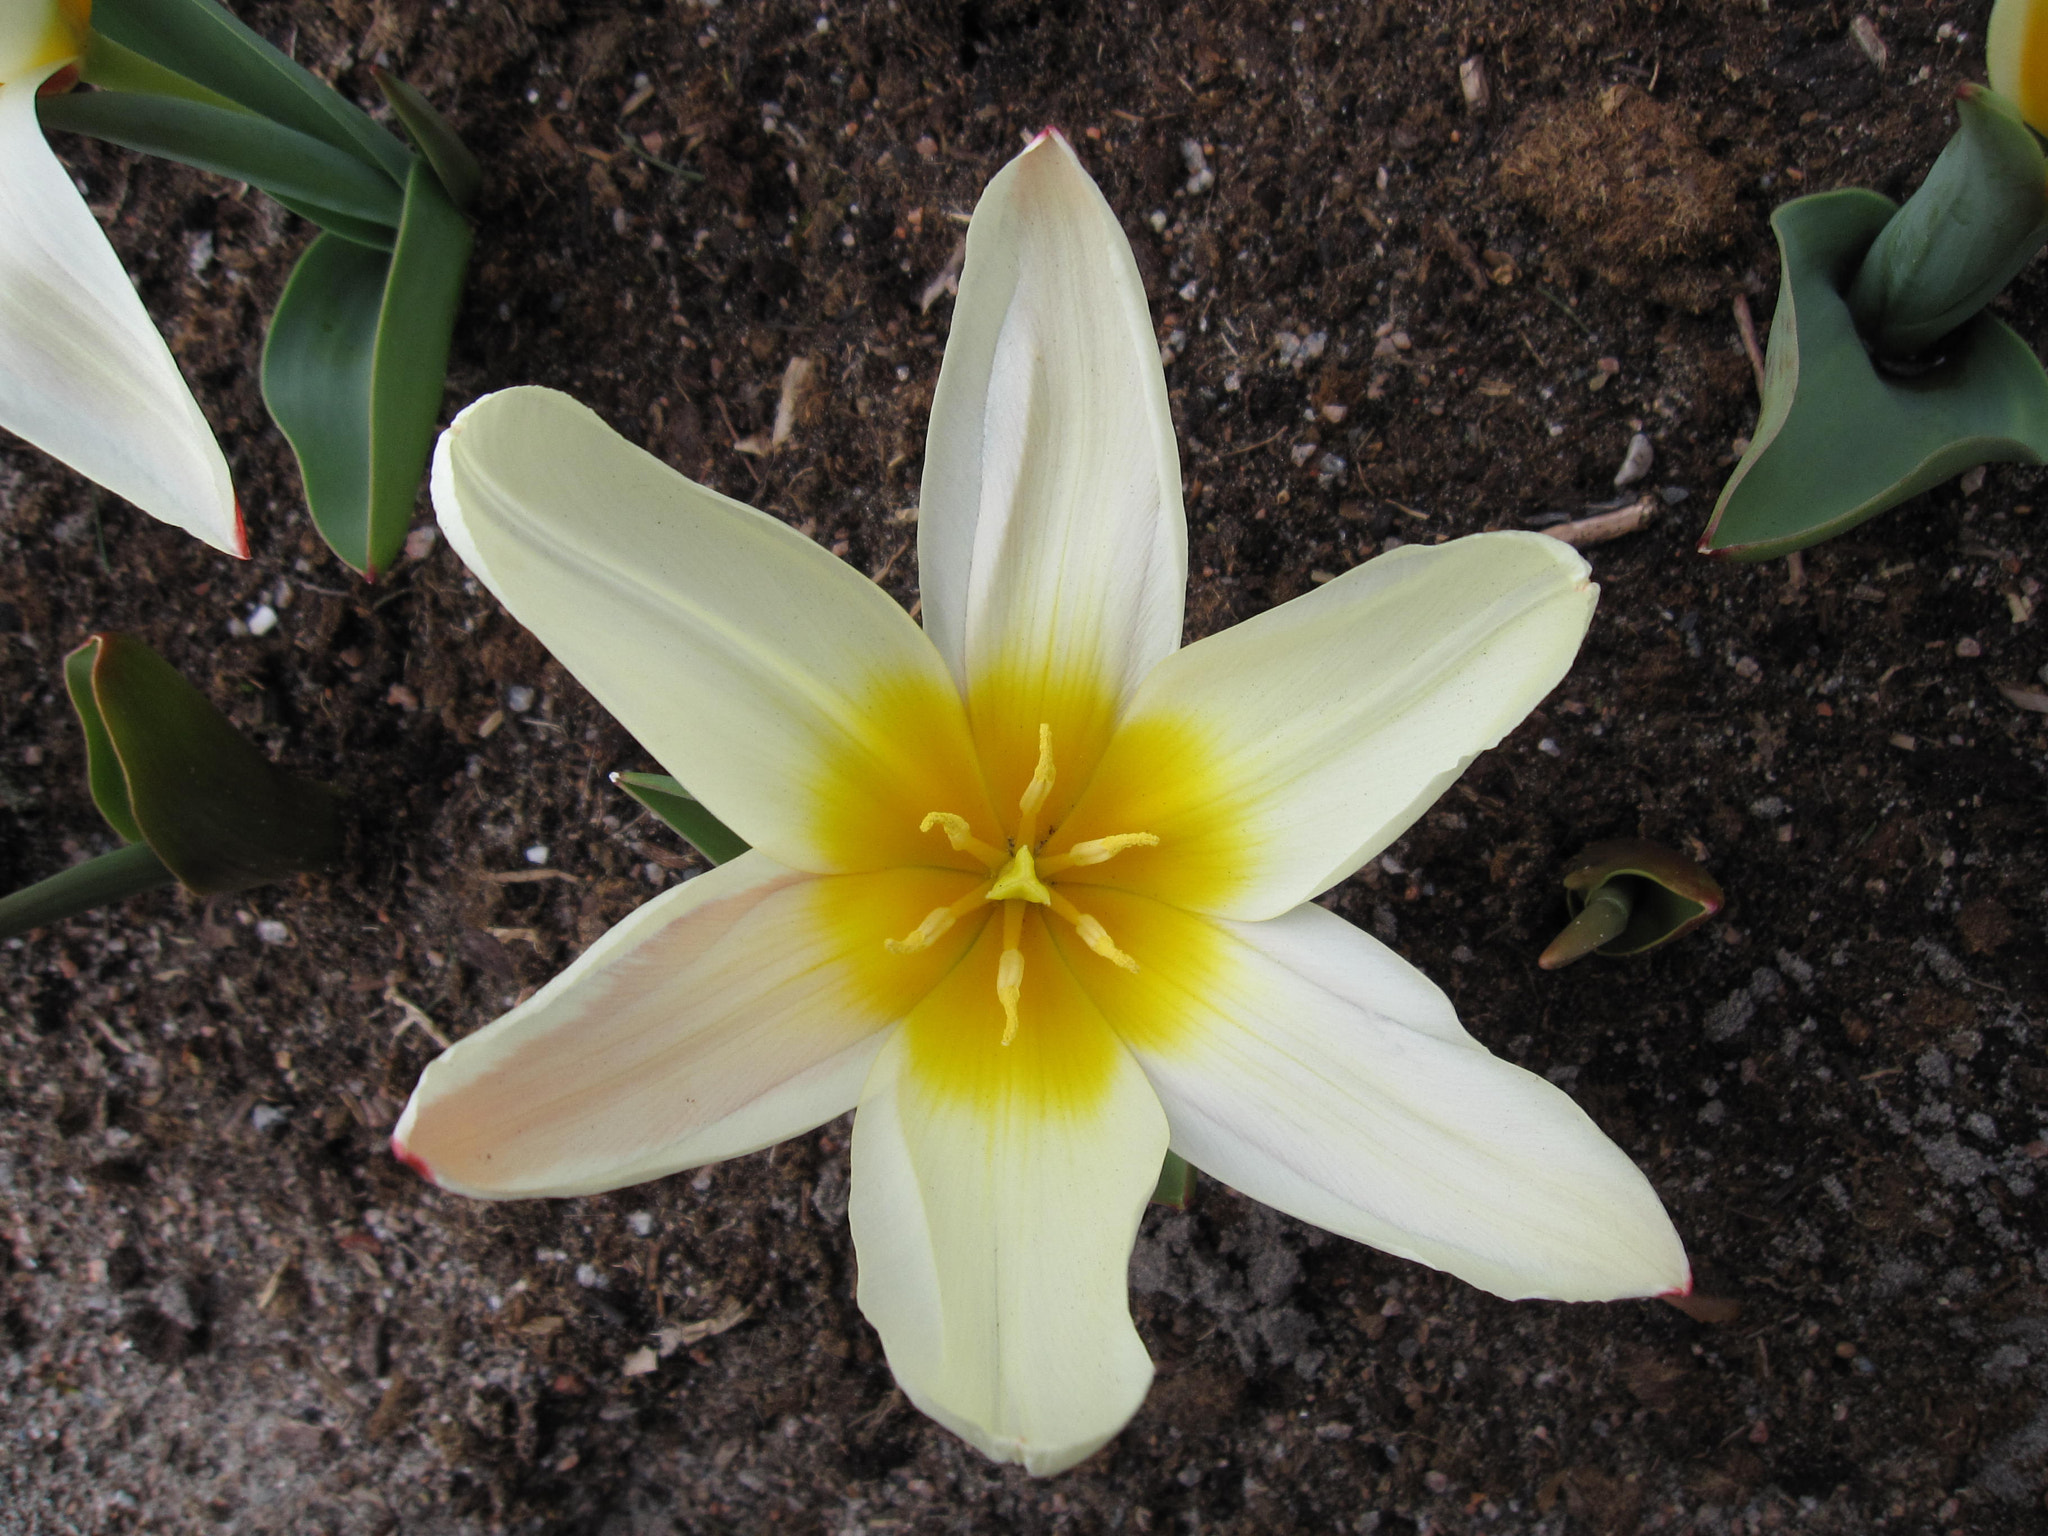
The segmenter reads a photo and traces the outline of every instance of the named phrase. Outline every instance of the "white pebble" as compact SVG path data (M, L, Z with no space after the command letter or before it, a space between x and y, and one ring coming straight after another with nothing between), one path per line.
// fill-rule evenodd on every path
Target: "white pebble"
M266 635L278 625L278 614L272 606L266 603L258 606L252 610L246 622L247 632L254 637L260 637Z
M602 1288L603 1278L594 1266L586 1263L578 1266L575 1272L575 1278L578 1284L585 1288Z
M644 1237L651 1235L654 1221L650 1212L642 1210L630 1213L627 1218L629 1227L637 1236Z
M528 863L538 866L547 865L551 851L548 845L538 843L528 847L524 851L524 856Z
M251 1110L251 1123L257 1132L266 1132L288 1120L291 1112L287 1109L265 1104L258 1104Z
M274 919L265 919L256 923L255 932L261 942L271 945L281 945L290 941L291 934L287 924Z
M533 688L523 685L513 685L506 690L506 705L514 714L522 714L531 710L536 702L536 693Z

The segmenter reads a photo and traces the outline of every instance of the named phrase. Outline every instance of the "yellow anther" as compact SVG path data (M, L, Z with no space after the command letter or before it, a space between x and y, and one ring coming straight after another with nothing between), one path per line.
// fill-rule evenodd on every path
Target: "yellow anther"
M1001 852L973 836L966 818L953 813L936 811L926 815L920 824L919 832L930 832L935 826L941 829L953 850L968 853L979 860L992 871L1000 869L1006 860Z
M1103 925L1095 918L1078 910L1072 903L1054 892L1048 904L1054 913L1074 926L1083 943L1095 954L1132 973L1139 971L1137 963L1114 944Z
M997 994L1005 1015L1005 1028L1000 1042L1004 1047L1012 1043L1020 1027L1019 1008L1024 967L1024 958L1020 948L1023 908L1013 902L1004 905L1004 946L1000 957L997 975Z
M959 918L983 904L988 897L990 886L983 884L950 906L934 909L922 920L917 929L904 939L884 939L885 948L895 955L908 955L924 950L953 927Z
M1027 847L1036 842L1037 818L1052 791L1055 776L1049 724L1039 725L1039 755L1032 779L1020 798L1020 821L1015 840L1020 847Z
M1103 863L1129 848L1158 846L1160 838L1147 832L1115 835L1077 843L1066 852L1040 861L1038 867L1041 874L1050 875L1067 869Z
M1090 915L1081 914L1075 925L1080 938L1094 953L1129 972L1136 973L1139 968L1136 962L1115 945L1099 921Z
M987 899L991 901L1027 901L1043 905L1051 904L1052 894L1039 878L1029 845L1018 847L1016 852L996 875L988 890Z

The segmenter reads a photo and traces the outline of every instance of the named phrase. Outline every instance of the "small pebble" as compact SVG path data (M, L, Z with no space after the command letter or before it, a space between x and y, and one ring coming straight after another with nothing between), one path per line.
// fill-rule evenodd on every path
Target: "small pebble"
M546 865L550 855L550 849L548 845L538 843L528 847L524 851L524 856L529 864L540 866Z
M506 705L514 714L522 714L531 710L536 702L536 692L533 688L523 685L513 685L506 690Z
M272 606L266 603L259 606L252 610L246 622L247 632L253 637L262 637L277 627L278 614Z
M1490 104L1490 91L1486 68L1482 58L1476 55L1463 60L1459 67L1460 87L1469 113L1476 116L1485 114Z
M255 932L261 942L271 945L281 945L289 942L291 935L289 928L285 923L274 919L267 919L256 922Z
M578 1266L575 1272L575 1279L580 1286L590 1289L600 1288L603 1283L603 1278L594 1266L586 1263Z
M627 1377L635 1377L649 1374L656 1370L658 1362L656 1352L650 1347L643 1347L626 1356L621 1368L621 1374Z
M258 1104L251 1110L251 1123L257 1132L266 1132L288 1120L290 1113L288 1109L265 1104Z
M405 557L409 560L416 561L424 559L434 547L438 538L438 530L432 526L423 526L413 530L408 534L404 544Z
M644 1237L650 1236L653 1228L653 1219L650 1212L642 1210L629 1213L627 1219L629 1227L637 1236Z
M1975 658L1981 656L1982 650L1980 642L1971 637L1964 637L1957 642L1955 649L1958 656L1964 658Z
M1203 147L1198 141L1191 138L1183 141L1182 152L1187 172L1186 191L1190 194L1198 194L1207 191L1215 182L1215 173L1208 165Z
M1641 481L1650 474L1655 458L1654 449L1647 435L1639 432L1631 438L1625 457L1612 482L1616 488L1623 488Z
M1987 473L1986 466L1980 464L1965 472L1958 480L1958 487L1962 495L1968 497L1976 495L1983 487Z
M1562 756L1562 749L1559 743L1553 738L1545 737L1538 742L1538 750L1548 755L1555 756Z

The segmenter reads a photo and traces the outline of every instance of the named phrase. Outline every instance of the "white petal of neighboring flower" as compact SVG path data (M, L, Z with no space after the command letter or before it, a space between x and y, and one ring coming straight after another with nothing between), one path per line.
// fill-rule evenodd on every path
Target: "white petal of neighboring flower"
M535 997L440 1056L426 1069L394 1134L394 1149L425 1176L456 1192L490 1199L579 1194L621 1187L758 1149L812 1128L853 1107L885 1028L903 1015L961 955L965 941L905 958L886 953L883 936L909 931L927 911L961 894L966 877L931 869L824 878L803 876L750 853L661 894L614 927Z
M1633 1164L1564 1093L1540 1077L1493 1056L1466 1036L1439 990L1385 947L1331 913L1310 904L1266 923L1244 924L1201 918L1144 898L1103 891L1088 908L1144 968L1134 976L1108 966L1084 969L1085 951L1063 937L1083 985L1137 1058L1166 1108L1175 1152L1246 1195L1341 1235L1435 1267L1503 1297L1602 1300L1685 1292L1691 1283L1683 1248L1653 1188Z
M921 496L919 554L924 623L967 694L998 804L1012 805L1032 773L1039 723L1051 723L1063 767L1093 762L1124 695L1180 643L1187 561L1178 464L1157 339L1134 259L1118 220L1063 138L1049 131L995 176L973 214L954 319L933 402Z
M993 825L988 807L955 802L979 783L958 697L935 650L907 615L875 584L784 524L690 481L629 443L578 402L550 390L524 387L485 397L462 412L438 443L431 482L437 514L458 554L517 618L697 797L748 842L783 863L817 872L880 868L948 858L944 841L918 832L924 814L943 809Z
M248 553L227 466L211 430L107 239L42 134L35 112L35 90L48 71L0 85L0 424L154 516L240 558Z
M1029 921L1020 1030L1007 1048L993 989L1000 922L987 923L976 950L888 1040L874 1067L855 1116L849 1215L858 1254L860 1308L879 1333L896 1380L915 1405L994 1459L1020 1462L1035 1475L1061 1471L1093 1453L1124 1425L1143 1400L1153 1369L1128 1315L1128 1260L1167 1142L1166 1122L1141 1073L1066 975L1035 917Z
M1322 587L1170 656L1148 677L1061 839L1147 831L1161 842L1067 877L1150 893L1184 908L1249 920L1276 916L1342 880L1404 832L1480 752L1496 744L1562 679L1578 649L1598 596L1583 558L1560 541L1535 534L1491 532L1433 547L1407 546L1374 559Z

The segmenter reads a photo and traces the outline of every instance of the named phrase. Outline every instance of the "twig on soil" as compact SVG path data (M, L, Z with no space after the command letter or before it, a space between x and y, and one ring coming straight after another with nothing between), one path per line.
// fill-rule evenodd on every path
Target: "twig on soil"
M394 1040L409 1028L417 1027L443 1050L449 1049L451 1043L447 1037L421 1008L398 991L394 981L388 981L382 997L385 1002L400 1009L405 1017L394 1034Z
M554 879L580 884L579 877L566 871L542 868L492 872L484 872L480 878L498 884L522 884Z
M1590 339L1598 340L1596 334L1590 326L1567 302L1544 285L1537 284L1534 290L1556 308Z
M701 182L705 180L704 173L690 170L660 158L643 147L626 128L621 126L618 133L632 155L653 167L686 182Z
M1214 457L1218 460L1228 459L1248 454L1270 445L1290 435L1291 429L1284 429L1252 444L1234 448L1217 453Z
M1604 543L1638 531L1647 524L1656 509L1656 499L1651 496L1644 496L1627 507L1543 529L1546 535L1578 548Z
M1446 252L1451 255L1473 285L1472 297L1483 297L1490 289L1489 275L1470 246L1458 234L1447 218L1439 217L1433 223L1431 232Z
M921 313L927 313L942 295L957 296L959 279L964 266L965 245L963 239L956 246L941 269L920 293L919 306Z
M1751 364L1759 397L1763 394L1765 378L1765 359L1759 344L1754 320L1746 296L1738 293L1734 298L1732 306L1739 335L1746 354Z

